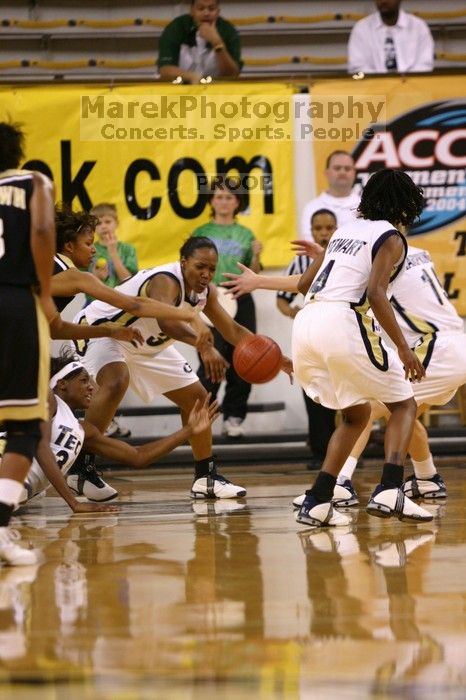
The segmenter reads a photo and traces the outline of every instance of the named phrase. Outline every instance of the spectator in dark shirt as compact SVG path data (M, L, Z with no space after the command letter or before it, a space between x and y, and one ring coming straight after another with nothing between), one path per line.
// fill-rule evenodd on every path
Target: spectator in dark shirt
M174 19L164 30L160 38L158 64L161 80L174 81L179 77L184 82L195 84L200 83L201 79L209 77L236 78L239 74L242 66L240 50L240 42L238 32L232 24L220 16L219 0L192 0L190 14L184 14Z

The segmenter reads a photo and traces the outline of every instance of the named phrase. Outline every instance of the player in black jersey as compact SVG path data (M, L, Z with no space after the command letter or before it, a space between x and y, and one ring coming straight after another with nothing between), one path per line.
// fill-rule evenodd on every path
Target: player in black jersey
M50 292L53 258L55 250L54 201L54 188L50 179L38 172L17 170L23 156L23 134L18 125L0 122L0 403L0 419L7 432L6 446L0 469L0 559L11 565L25 565L37 563L36 553L16 545L14 533L9 527L12 512L18 501L41 435L41 422L48 420L47 397L49 369L49 324L58 314Z

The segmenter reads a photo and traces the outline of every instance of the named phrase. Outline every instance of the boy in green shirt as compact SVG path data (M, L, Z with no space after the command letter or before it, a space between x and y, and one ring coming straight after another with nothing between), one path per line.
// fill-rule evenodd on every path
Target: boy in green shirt
M90 270L103 282L108 286L113 288L120 284L138 271L136 251L133 245L118 241L117 235L118 219L116 208L114 204L106 203L101 203L94 206L90 213L98 218L99 222L95 229L98 239L94 244L96 249L96 254Z

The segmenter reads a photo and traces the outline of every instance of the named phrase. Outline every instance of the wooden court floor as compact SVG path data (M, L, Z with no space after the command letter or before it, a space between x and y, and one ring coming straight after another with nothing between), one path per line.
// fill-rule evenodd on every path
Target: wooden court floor
M446 502L427 506L435 516L433 522L416 525L367 517L364 505L379 473L373 465L357 470L355 480L362 506L351 509L351 527L313 531L296 524L290 504L293 497L303 491L313 474L295 465L230 468L227 475L248 488L248 496L241 501L193 502L188 498L190 479L188 471L115 472L108 480L120 490L117 513L75 517L53 493L34 502L14 519L23 539L41 550L41 562L35 567L0 568L0 698L38 700L232 699L297 698L466 698L466 488L461 460L444 462L440 470L450 491Z

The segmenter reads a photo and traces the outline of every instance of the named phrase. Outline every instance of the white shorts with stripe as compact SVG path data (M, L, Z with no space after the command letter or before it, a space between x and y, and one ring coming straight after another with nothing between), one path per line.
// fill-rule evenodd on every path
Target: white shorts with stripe
M415 399L418 404L443 405L453 397L458 387L466 383L466 333L444 333L440 332L435 336L426 337L422 344L414 350L426 368L426 374L422 381L413 385Z
M147 403L153 400L156 396L180 389L199 381L197 375L192 369L187 361L175 347L170 346L156 354L151 356L125 351L121 344L109 338L100 338L89 342L82 362L91 376L95 378L100 369L111 362L122 362L127 365L130 376L130 386L134 392L138 394L143 401Z
M404 400L413 396L412 386L404 377L404 370L396 352L386 346L378 334L373 331L374 320L355 312L347 302L329 302L319 301L306 304L293 320L292 353L294 369L298 380L309 398L329 408L340 409L363 403L367 400L376 399L384 403L390 403Z

